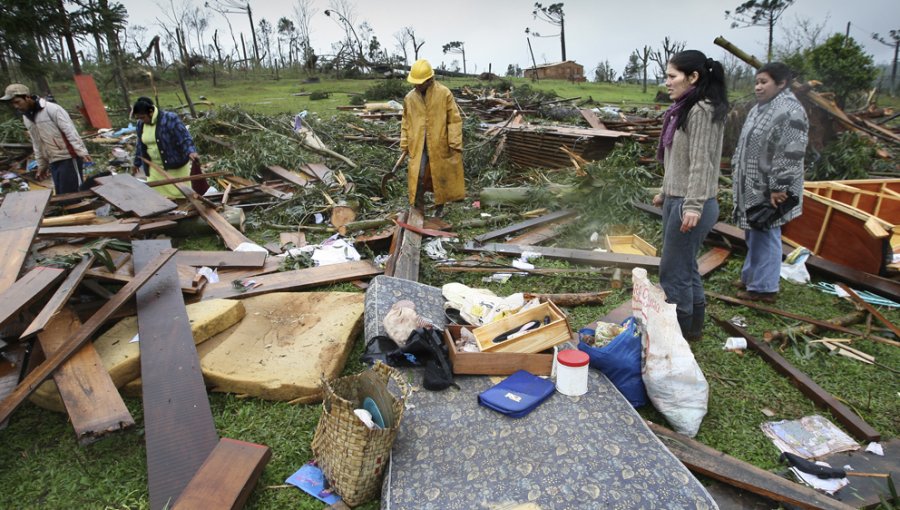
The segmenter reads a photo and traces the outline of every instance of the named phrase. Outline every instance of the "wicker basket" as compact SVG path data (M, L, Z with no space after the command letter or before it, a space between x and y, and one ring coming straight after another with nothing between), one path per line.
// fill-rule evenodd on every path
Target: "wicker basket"
M375 498L380 494L382 480L392 446L398 432L410 387L398 370L379 362L371 369L356 375L339 378L330 382L323 379L323 411L312 442L312 450L326 478L334 489L349 506L356 506ZM385 421L385 429L369 429L352 411L362 407L362 401L370 396L377 404ZM400 394L397 398L388 389L389 380L394 380Z

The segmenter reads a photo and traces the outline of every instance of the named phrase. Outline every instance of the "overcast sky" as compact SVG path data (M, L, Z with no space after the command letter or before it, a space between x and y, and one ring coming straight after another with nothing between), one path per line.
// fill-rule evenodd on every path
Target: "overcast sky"
M607 60L620 75L632 51L645 45L658 48L665 36L686 43L687 48L698 49L720 61L725 51L713 44L714 37L721 35L749 53L764 58L768 31L759 27L732 29L723 12L740 4L743 0L689 0L673 1L651 0L570 0L564 2L567 58L583 64L587 75L591 76L597 64ZM492 63L494 73L502 75L509 64L531 67L524 29L528 27L542 34L555 34L557 28L532 16L534 2L523 0L458 0L450 2L399 0L349 0L355 9L357 23L367 21L384 47L397 53L394 34L405 26L413 27L418 37L426 41L419 56L428 59L436 66L458 59L458 55L444 55L441 50L444 44L456 40L465 42L468 72L485 72ZM900 29L900 0L798 0L785 13L775 33L776 44L787 40L785 28L798 26L798 19L825 25L825 34L843 33L850 21L850 33L879 64L892 62L894 49L872 40L873 31L885 35L892 29ZM158 20L166 20L163 10L190 2L202 8L204 0L120 0L129 12L129 24L147 26L149 37L161 32ZM318 12L312 19L312 45L320 55L330 53L330 45L341 38L341 26L322 12L330 6L328 0L312 0ZM255 21L265 18L274 25L281 16L293 17L294 0L249 0ZM559 38L531 38L537 64L559 61L561 56ZM249 23L246 15L228 15L235 32L243 32L249 45ZM211 27L220 29L220 41L229 39L225 22L220 14L209 10Z

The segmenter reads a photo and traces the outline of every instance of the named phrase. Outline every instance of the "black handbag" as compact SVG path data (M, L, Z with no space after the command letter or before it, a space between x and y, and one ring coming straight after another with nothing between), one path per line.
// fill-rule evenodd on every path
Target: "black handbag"
M788 190L786 200L779 204L777 208L772 206L768 197L764 202L746 210L746 215L748 223L753 229L762 230L769 230L776 220L782 217L799 204L799 198Z

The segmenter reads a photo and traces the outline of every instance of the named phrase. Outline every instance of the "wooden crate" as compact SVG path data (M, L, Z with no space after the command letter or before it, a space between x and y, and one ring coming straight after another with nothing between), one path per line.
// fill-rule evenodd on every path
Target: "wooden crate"
M636 235L610 236L606 236L606 243L608 248L611 252L616 253L639 255L656 256L657 252L655 247L643 239Z
M512 374L519 370L525 370L536 375L549 376L552 369L553 357L552 350L548 352L531 354L506 352L457 352L455 346L455 340L459 338L461 329L465 326L449 325L444 329L444 339L448 348L454 374L503 376Z
M571 336L571 329L566 315L553 303L546 301L537 306L516 314L509 316L472 330L481 352L537 353L569 340ZM550 322L513 339L497 343L492 343L494 338L515 327L524 325L533 320L544 321L545 317L549 317Z

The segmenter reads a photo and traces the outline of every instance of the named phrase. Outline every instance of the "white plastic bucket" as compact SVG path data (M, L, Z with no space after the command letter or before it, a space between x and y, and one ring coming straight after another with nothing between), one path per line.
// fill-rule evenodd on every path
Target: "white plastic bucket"
M557 391L565 395L572 396L577 396L585 394L588 388L588 382L589 358L588 354L579 350L562 350L557 355L557 360L556 387Z

